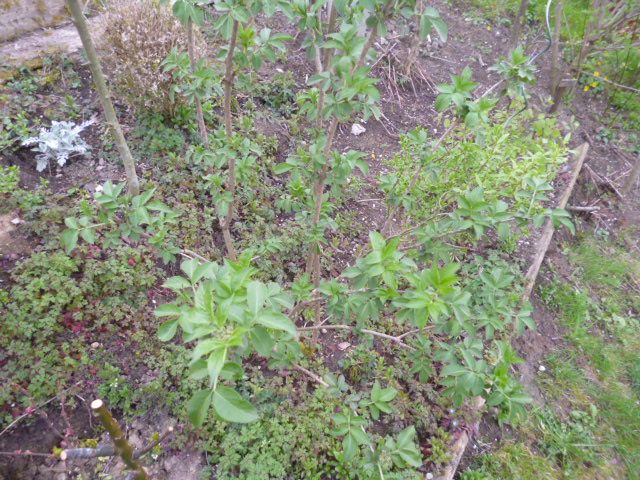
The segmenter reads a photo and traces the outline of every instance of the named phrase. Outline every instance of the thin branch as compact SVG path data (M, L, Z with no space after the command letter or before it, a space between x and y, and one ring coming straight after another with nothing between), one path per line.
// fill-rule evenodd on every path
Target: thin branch
M583 212L592 212L599 211L601 207L595 206L571 206L571 205L566 207L566 210L570 211Z
M25 413L18 417L0 432L0 437L8 431L23 419L33 414L38 410L47 405L56 399L62 394L68 391L77 386L81 382L78 382L64 390L55 396L42 403L37 406L32 410L26 413Z
M359 331L363 333L382 338L386 339L395 343L401 347L406 349L413 350L413 348L402 341L401 338L393 336L379 332L367 329L360 329ZM356 327L348 325L321 325L323 326L300 327L296 329L299 331L312 331L325 329L356 330ZM416 333L412 331L411 333ZM405 336L407 334L402 334Z
M305 374L315 381L317 383L321 385L326 388L330 386L319 376L307 369L299 365L295 364L293 366L294 369L299 371Z
M617 83L606 78L601 76L597 76L592 73L584 71L580 72L612 85L618 88L634 92L635 93L640 93L640 89L625 85L618 83Z
M115 447L112 445L102 445L95 448L73 448L63 450L60 454L60 459L64 461L69 460L102 457L111 457L117 455ZM174 432L174 428L170 425L165 432L161 435L157 439L141 449L137 450L133 453L133 458L137 459L145 455L162 442L170 435Z
M20 450L17 450L12 452L4 451L0 451L0 456L27 456L36 457L55 458L55 455L49 453L45 453L31 452L28 450L24 451Z

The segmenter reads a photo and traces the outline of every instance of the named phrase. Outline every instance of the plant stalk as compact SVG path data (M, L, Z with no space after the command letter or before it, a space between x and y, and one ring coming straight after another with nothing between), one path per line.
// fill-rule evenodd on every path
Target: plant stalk
M135 163L128 146L111 100L111 95L104 76L94 44L89 31L82 7L79 0L68 0L68 4L77 30L86 53L92 75L100 100L108 127L112 131L118 152L123 163L127 179L127 188L130 195L135 196L140 193L140 186L138 177L136 171Z
M209 141L208 134L203 114L201 99L196 95L195 97L196 117L200 134L204 147L208 149L209 147ZM195 72L196 63L193 26L193 22L190 17L187 22L187 45L191 68L192 73Z
M148 480L149 477L144 469L134 457L134 450L128 442L119 424L113 417L102 400L96 399L91 404L91 408L95 413L110 436L114 445L115 451L125 464L134 474L134 480Z
M556 0L555 16L554 21L554 31L552 40L551 57L551 92L554 96L559 85L561 72L559 63L560 61L560 38L562 21L561 21L563 13L563 0Z
M239 22L234 20L232 28L232 33L229 43L229 47L225 62L224 93L224 118L225 130L228 143L231 139L233 134L231 110L231 104L234 74L233 59L237 41ZM230 230L234 215L235 197L235 193L237 185L236 174L236 164L235 157L231 157L229 161L227 176L226 189L231 195L231 201L226 216L221 222L222 231L228 255L233 261L237 260L237 256Z

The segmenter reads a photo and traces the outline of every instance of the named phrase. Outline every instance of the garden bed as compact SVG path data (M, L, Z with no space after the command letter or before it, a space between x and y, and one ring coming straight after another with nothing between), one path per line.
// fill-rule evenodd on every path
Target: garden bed
M432 41L405 79L382 74L383 61L374 68L382 98L358 96L354 115L336 119L331 171L315 163L314 148L325 145L312 129L329 132L333 124L307 118L303 99L316 65L305 55L302 34L282 15L258 21L292 36L256 71L239 62L234 98L228 109L217 95L200 99L211 148L201 145L195 107L185 101L170 116L131 104L115 90L118 114L137 163L143 194L132 201L125 193L125 177L111 133L97 120L81 134L91 153L71 158L65 166L36 171L35 153L18 142L54 120L83 121L101 116L87 67L79 57L48 59L41 69L25 71L0 87L6 118L0 187L6 242L12 252L2 251L0 310L3 316L0 373L9 386L0 397L0 451L17 452L17 461L0 458L0 472L12 478L51 478L52 472L72 478L122 475L122 467L109 459L60 462L60 450L79 446L92 448L109 440L87 407L93 398L101 398L127 430L130 443L139 450L171 427L171 434L143 458L152 478L280 479L285 478L432 478L452 459L449 447L477 425L478 414L468 401L482 395L501 425L520 418L531 398L509 373L521 360L511 346L510 337L533 327L530 309L522 305L523 273L531 260L540 224L549 217L559 226L573 227L565 212L548 208L569 179L563 168L572 145L570 124L520 107L522 99L496 97L491 109L481 101L504 79L487 67L499 61L502 48L491 48L498 35L441 6L440 12L450 31L447 43ZM409 26L397 19L386 36L371 46L380 53L408 54L411 37L401 35ZM230 232L238 259L232 262L224 219L230 157L236 158L235 214ZM464 108L435 109L452 85L466 84ZM203 30L209 43L224 44L208 19ZM382 118L366 120L368 104L379 106ZM487 108L487 116L464 120L475 108ZM432 38L444 35L436 16ZM232 116L234 134L229 136L226 113ZM204 328L203 311L217 329ZM364 127L364 133L352 134L354 123ZM313 193L320 178L320 199ZM527 94L543 90L527 85Z

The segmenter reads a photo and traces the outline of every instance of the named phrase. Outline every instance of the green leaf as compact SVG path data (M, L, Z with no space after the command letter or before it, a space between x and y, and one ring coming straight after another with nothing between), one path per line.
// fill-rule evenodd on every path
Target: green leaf
M263 327L258 325L253 329L251 330L250 335L251 340L255 348L261 355L265 356L269 356L271 353L274 345L274 341L268 331Z
M185 278L180 276L174 276L169 278L164 282L163 286L170 289L174 291L178 291L182 289L189 288L191 287L191 283Z
M60 239L61 243L64 248L67 255L73 251L77 245L79 233L77 229L67 229L62 232Z
M394 458L394 463L403 463L397 461L398 457L407 464L415 468L418 468L422 466L422 455L415 444L414 439L416 433L414 427L411 426L400 432L395 443L395 448L392 452L392 458Z
M226 362L222 369L220 373L220 377L229 380L236 380L242 378L244 374L244 371L241 365L235 362Z
M447 42L448 36L448 28L445 22L440 18L432 18L431 22L434 28L443 42Z
M207 368L210 380L213 388L216 388L219 376L225 363L227 355L227 350L226 346L221 348L218 348L211 352L208 358L207 363Z
M90 244L94 244L96 240L96 237L94 228L89 227L85 228L84 228L79 231L80 235L81 238L86 242Z
M177 304L171 303L169 304L165 304L161 305L155 309L154 313L157 317L170 316L174 316L181 315L182 309Z
M251 281L247 287L247 300L251 314L255 317L262 308L264 304L266 297L267 291L267 287L262 282L256 281Z
M449 94L441 94L437 96L435 103L435 107L436 111L441 112L447 109L451 103L451 98Z
M276 175L280 175L290 171L293 167L294 166L286 162L282 162L273 167L273 171Z
M209 338L200 342L199 342L192 352L192 358L194 361L197 360L203 356L206 355L215 350L224 347L225 345L220 339L214 338Z
M158 332L158 336L161 341L166 342L171 340L175 336L177 329L178 323L177 319L175 320L169 320L162 323L159 328Z
M343 453L345 461L350 461L356 456L357 450L358 445L356 440L351 434L347 434L343 440Z
M189 401L187 405L188 416L192 423L197 427L202 426L207 415L212 400L213 392L211 389L204 389L197 392Z
M249 423L258 419L258 414L254 407L247 401L241 397L239 393L232 389L224 386L218 386L213 395L213 405L215 410L219 417L226 421L236 423Z
M285 315L281 313L268 311L262 313L256 320L256 322L266 327L287 332L293 337L297 337L297 330L294 323Z
M68 228L78 230L81 228L79 224L77 219L73 217L67 217L63 220L65 224Z
M369 236L370 241L373 250L379 250L383 249L386 243L384 238L380 233L375 231L370 231Z

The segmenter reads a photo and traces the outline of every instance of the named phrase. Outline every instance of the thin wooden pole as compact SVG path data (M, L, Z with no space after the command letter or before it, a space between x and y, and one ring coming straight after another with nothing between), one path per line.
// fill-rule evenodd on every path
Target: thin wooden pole
M201 99L196 95L195 97L196 117L200 134L204 147L208 149L209 147L209 142L208 133L204 119ZM197 61L195 54L194 29L193 22L190 16L187 22L187 43L188 51L191 67L191 71L194 73Z

